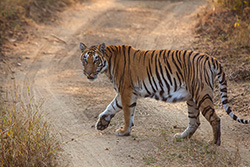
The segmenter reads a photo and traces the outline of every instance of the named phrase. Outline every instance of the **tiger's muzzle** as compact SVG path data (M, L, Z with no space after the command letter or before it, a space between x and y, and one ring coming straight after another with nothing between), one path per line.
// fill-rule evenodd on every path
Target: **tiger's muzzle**
M88 80L92 81L96 79L97 77L97 75L92 76L94 75L87 75Z
M83 74L87 77L88 80L92 81L96 79L97 78L97 74L89 73L88 73L84 71L83 70Z

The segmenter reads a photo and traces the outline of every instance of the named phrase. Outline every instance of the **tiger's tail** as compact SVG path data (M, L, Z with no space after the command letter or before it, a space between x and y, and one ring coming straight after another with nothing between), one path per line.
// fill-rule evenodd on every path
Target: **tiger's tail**
M225 74L221 65L216 59L213 59L214 63L213 63L214 65L214 69L218 77L220 90L221 94L221 100L224 108L229 116L234 119L234 120L244 124L249 124L250 122L250 120L245 120L238 117L233 113L230 106L229 107L227 92L227 82L225 76Z

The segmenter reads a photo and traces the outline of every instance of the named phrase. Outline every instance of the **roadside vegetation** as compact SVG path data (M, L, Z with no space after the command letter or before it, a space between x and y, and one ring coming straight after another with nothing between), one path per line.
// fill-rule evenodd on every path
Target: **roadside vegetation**
M22 39L27 32L25 28L27 25L31 25L35 23L39 24L55 20L56 13L65 9L65 7L77 2L84 1L82 0L1 0L0 3L0 45L7 42L14 40L18 40Z
M244 116L248 116L250 113L250 108L249 104L250 100L250 53L250 0L216 0L218 1L211 2L206 8L202 14L197 15L199 22L196 27L197 40L194 45L194 49L203 52L207 53L217 58L222 63L227 75L228 80L229 92L230 103L236 111L240 113ZM215 101L220 102L220 95L216 93L215 97ZM217 87L215 92L219 92ZM222 105L218 103L219 107Z
M56 156L58 152L59 144L57 141L56 136L51 135L51 128L43 118L41 112L42 104L38 105L34 103L29 91L29 88L27 88L27 96L24 97L19 94L16 85L8 90L10 91L6 91L6 94L2 94L1 100L0 113L0 166L3 167L8 166L12 167L17 166L57 166Z
M45 24L48 22L53 22L56 17L56 12L59 12L63 10L68 6L80 0L1 0L0 3L0 167L11 166L9 167L24 166L59 166L56 158L59 150L60 150L60 144L55 135L52 134L52 131L48 123L42 118L42 104L36 104L32 98L29 88L27 86L27 94L20 93L19 86L15 84L14 77L10 77L13 82L13 86L9 85L7 88L3 86L2 82L8 78L7 76L12 75L10 68L5 62L10 59L4 55L5 49L8 48L8 44L16 41L20 41L24 39L26 34L28 33L27 28L35 25L36 24Z

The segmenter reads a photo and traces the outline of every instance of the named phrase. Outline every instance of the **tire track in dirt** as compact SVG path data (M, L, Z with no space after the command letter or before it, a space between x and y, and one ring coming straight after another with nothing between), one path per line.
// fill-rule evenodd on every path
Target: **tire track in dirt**
M193 39L192 32L192 28L194 24L194 17L205 2L201 1L189 0L191 1L97 1L85 3L82 5L77 5L60 14L61 20L54 24L41 27L37 35L39 37L23 48L29 50L29 55L31 59L26 61L25 75L17 74L16 79L23 87L22 89L25 93L26 85L30 86L35 100L39 103L44 100L43 108L45 117L52 125L55 132L59 135L62 142L72 141L62 147L64 151L60 157L62 164L68 163L68 166L143 166L142 157L146 154L154 154L158 151L157 142L153 142L157 136L140 135L149 131L151 127L157 127L172 128L174 125L185 129L188 121L186 105L183 103L173 104L166 104L150 99L139 99L136 111L135 124L132 134L137 134L140 138L126 137L117 137L114 133L115 129L122 126L123 121L121 112L116 115L112 122L111 126L102 132L97 132L93 127L97 119L98 114L102 112L114 97L115 93L110 82L105 76L101 76L94 82L87 81L86 77L82 76L81 64L79 60L79 42L81 41L89 45L98 44L104 42L108 45L113 45L128 44L140 49L158 49L163 48L180 49L192 49L191 43ZM202 124L197 133L194 137L210 139L211 132L208 124L202 118ZM232 134L226 131L222 139L227 144L235 140L230 140L224 139ZM250 147L246 147L243 151L247 152ZM243 126L237 125L237 130ZM230 119L227 115L224 119ZM224 126L231 124L231 121Z

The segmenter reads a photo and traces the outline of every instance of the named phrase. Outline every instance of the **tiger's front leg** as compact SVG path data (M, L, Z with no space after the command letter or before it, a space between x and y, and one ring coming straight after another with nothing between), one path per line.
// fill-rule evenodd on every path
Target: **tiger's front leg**
M95 127L98 130L103 130L107 128L110 123L111 119L115 116L115 114L121 110L122 108L120 95L118 94L113 100L107 107L104 112L103 112L99 115L99 119L98 119L96 124Z
M133 94L132 95L132 91L124 91L124 92L121 97L122 101L123 110L124 114L124 127L116 130L116 135L121 136L126 136L130 135L131 129L134 124L134 113L136 105L137 96Z

